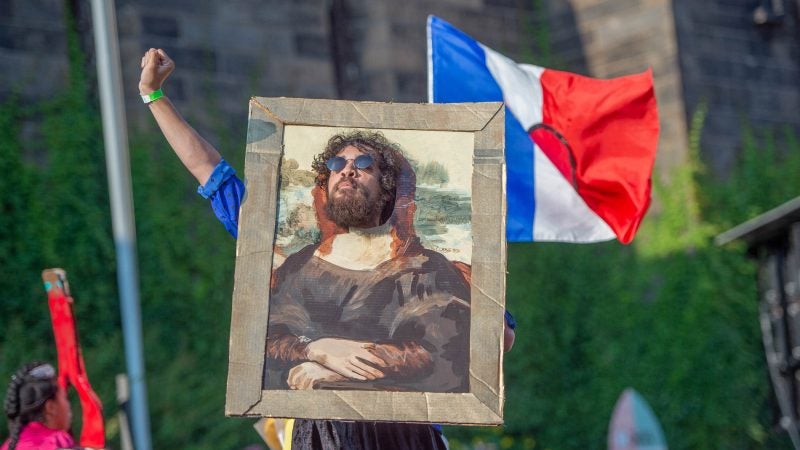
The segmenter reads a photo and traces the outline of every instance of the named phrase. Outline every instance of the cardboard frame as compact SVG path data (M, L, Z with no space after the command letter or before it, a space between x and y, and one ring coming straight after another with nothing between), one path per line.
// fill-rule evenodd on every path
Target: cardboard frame
M505 110L502 103L428 104L406 104L304 99L253 97L250 102L244 177L248 193L241 206L236 256L225 414L230 416L293 417L298 418L446 423L472 425L494 425L503 423L504 388L502 371L506 272L504 125ZM280 167L284 144L284 128L287 124L352 128L463 131L474 133L472 192L472 255L469 393L457 393L333 390L262 390L262 372L265 361L264 345L267 334L270 286L277 217Z

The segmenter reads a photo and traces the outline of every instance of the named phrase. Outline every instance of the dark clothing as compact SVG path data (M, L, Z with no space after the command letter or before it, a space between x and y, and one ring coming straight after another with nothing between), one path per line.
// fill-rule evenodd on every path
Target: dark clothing
M350 270L328 262L315 255L316 246L311 245L290 256L275 273L275 285L270 298L269 327L268 341L287 336L313 341L322 338L338 338L391 345L391 359L402 362L389 369L385 378L369 383L354 380L336 384L341 389L408 390L426 392L468 392L469 351L470 289L463 275L441 254L426 249L413 256L399 256L382 263L372 270ZM266 389L286 389L287 370L304 360L282 357L289 360L276 359L277 352L269 351L268 372L265 382Z
M430 425L422 424L379 422L352 422L313 420L299 420L295 420L292 442L292 449L336 450L344 449L353 450L446 450L447 448L442 439L441 433Z

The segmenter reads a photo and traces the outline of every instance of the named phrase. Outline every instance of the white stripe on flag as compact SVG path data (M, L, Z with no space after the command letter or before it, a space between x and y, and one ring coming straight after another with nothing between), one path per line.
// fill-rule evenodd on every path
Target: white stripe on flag
M536 66L526 65L524 70L512 60L497 52L479 43L485 52L486 65L503 92L504 102L527 132L529 128L542 122L542 111L543 97L540 76L544 69Z
M427 19L426 31L427 45L427 83L428 103L434 103L433 84L433 52L432 37L431 24L435 17L434 15L429 15Z
M591 242L597 242L610 240L616 237L612 229L597 215L590 209L574 189L536 144L534 147L535 156L534 167L535 214L534 223L534 241Z
M606 222L590 209L571 184L559 171L538 146L534 144L534 176L535 208L533 234L533 241L599 242L614 239L616 235ZM540 67L529 65L518 65L510 59L481 44L486 56L487 67L503 92L503 97L508 109L517 119L526 131L534 125L542 123L543 111L543 89L539 78L545 69Z

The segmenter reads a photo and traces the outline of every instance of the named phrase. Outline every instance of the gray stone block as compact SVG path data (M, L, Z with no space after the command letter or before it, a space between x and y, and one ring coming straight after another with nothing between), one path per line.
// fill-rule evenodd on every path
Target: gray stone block
M228 53L223 52L219 55L218 68L220 74L237 76L240 80L246 80L251 78L264 76L267 71L267 57L260 57L256 54L250 54Z
M61 27L64 15L64 6L66 2L47 0L11 0L7 7L13 14L13 19L15 23L22 23L32 25L37 24L41 25L47 23Z
M51 30L22 26L5 26L0 29L0 48L21 52L29 52L33 54L59 54L64 52L66 48L64 43L65 37L63 32L56 30Z
M215 71L217 67L216 56L216 52L208 48L197 48L177 47L167 51L176 62L180 61L181 67L191 70L196 70L204 72L211 72Z
M143 11L152 10L163 10L189 11L196 15L208 10L206 4L211 2L196 1L194 0L136 0L136 3L141 5Z
M330 59L331 55L331 44L324 35L314 34L299 33L294 36L295 50L299 56L324 60Z
M643 0L630 0L596 1L592 2L588 1L579 1L572 1L574 7L578 12L581 22L590 22L596 20L607 20L621 13L633 10L640 12L645 9Z
M427 101L427 77L425 73L415 72L400 72L395 75L395 83L396 87L394 101L401 102L410 102L414 103Z
M19 33L16 33L11 29L7 27L2 27L0 30L0 49L13 50L17 50L20 46L19 41L21 41L21 37Z
M14 14L13 1L11 0L0 0L0 21L7 22L11 20Z
M169 17L146 14L141 16L141 29L144 34L156 37L173 38L177 38L180 34L179 23L175 17Z
M508 8L516 10L530 10L534 9L535 5L533 1L527 0L484 0L484 4L488 7L501 7Z
M318 30L327 25L327 11L318 8L316 9L307 9L293 8L288 15L288 20L298 28L305 28L313 30Z

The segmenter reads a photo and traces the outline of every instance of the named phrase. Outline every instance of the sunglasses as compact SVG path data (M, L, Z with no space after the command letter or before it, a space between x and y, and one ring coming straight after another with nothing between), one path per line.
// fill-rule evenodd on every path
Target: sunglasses
M374 160L370 155L363 154L353 159L348 159L338 156L330 157L325 163L327 168L334 172L340 171L346 167L348 161L353 161L353 166L360 170L367 169L373 164Z

